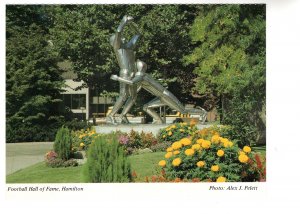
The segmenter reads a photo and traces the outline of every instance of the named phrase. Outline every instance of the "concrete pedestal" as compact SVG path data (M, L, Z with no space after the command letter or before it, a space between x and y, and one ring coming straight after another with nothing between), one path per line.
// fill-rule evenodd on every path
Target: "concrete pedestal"
M115 125L109 124L105 124L96 126L95 127L96 134L97 133L107 134L114 131L118 131L125 132L129 133L132 129L137 132L143 132L141 131L147 132L151 132L155 135L160 131L158 130L165 128L171 124L119 124ZM201 129L210 127L212 125L209 125L197 124L197 126L200 131Z

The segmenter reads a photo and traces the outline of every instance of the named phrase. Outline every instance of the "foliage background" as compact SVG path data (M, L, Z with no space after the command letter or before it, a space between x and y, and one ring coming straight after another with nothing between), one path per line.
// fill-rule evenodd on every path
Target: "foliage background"
M46 127L53 127L54 131L68 119L66 112L58 107L61 102L59 94L64 83L61 77L61 71L56 63L67 60L72 62L72 68L78 76L77 80L83 80L86 86L98 91L118 92L118 83L110 80L110 74L118 74L118 67L112 49L109 45L108 38L116 29L123 15L128 14L133 16L143 35L138 48L137 57L148 64L148 72L174 93L184 103L192 103L202 106L207 110L217 107L220 114L220 123L233 126L231 135L242 144L265 142L265 31L265 21L266 5L260 5L7 5L6 10L6 42L6 88L7 110L6 115L8 142L53 139L53 134ZM133 111L141 111L139 107L152 97L144 92ZM38 131L34 134L24 134L22 130L27 130L31 128ZM40 137L34 137L41 132L46 132ZM127 37L132 33L129 28Z

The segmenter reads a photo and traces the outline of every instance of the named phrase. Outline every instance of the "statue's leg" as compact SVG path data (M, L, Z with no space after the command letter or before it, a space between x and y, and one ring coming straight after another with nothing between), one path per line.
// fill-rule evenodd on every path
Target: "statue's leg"
M127 118L126 115L134 104L135 104L137 96L137 85L131 85L133 86L129 86L129 95L130 95L125 104L121 114L120 117L122 122L126 123L130 123L129 122Z
M116 122L114 118L115 115L120 109L123 105L123 104L126 100L129 94L128 91L128 85L123 83L120 83L120 94L112 110L108 116L107 117L107 122L109 122L115 124Z
M155 120L154 123L161 124L163 124L163 120L162 119L154 109L154 108L159 107L164 105L158 97L156 98L155 98L143 106L143 110L146 112Z
M203 125L206 120L207 116L207 111L205 109L198 107L197 108L189 109L187 109L188 113L193 114L198 114L200 117L201 122Z
M166 90L163 93L163 97L161 98L162 102L169 106L170 108L178 111L182 113L183 114L187 113L186 112L186 111L183 105L177 98L176 96L175 98L175 94L174 96L170 91Z

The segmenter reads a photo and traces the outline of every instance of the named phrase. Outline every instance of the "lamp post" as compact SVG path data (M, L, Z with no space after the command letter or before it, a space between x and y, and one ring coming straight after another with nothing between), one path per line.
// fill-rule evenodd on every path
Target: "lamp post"
M85 107L80 107L80 108L82 112L82 122L83 120L83 116L84 118L83 113L85 109Z

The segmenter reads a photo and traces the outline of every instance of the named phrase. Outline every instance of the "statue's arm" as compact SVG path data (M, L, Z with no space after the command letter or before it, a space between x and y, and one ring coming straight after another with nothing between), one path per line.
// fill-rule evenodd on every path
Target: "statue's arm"
M127 44L127 47L131 49L135 49L136 46L141 37L141 34L137 27L135 23L132 23L131 26L134 30L136 34L136 36L135 34Z
M113 43L113 47L115 50L120 49L121 43L121 39L123 30L125 26L133 20L134 19L130 16L125 15L121 21L121 22L118 27L116 31L115 36Z
M122 82L129 85L133 85L138 83L143 80L143 77L141 76L137 76L135 77L131 80L125 79L116 75L112 75L111 78L111 79L116 80L120 82Z

